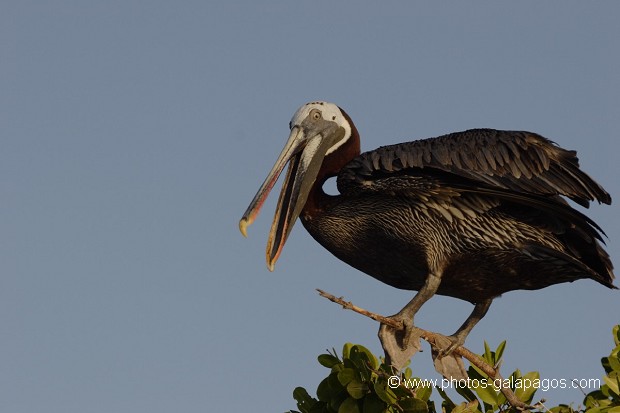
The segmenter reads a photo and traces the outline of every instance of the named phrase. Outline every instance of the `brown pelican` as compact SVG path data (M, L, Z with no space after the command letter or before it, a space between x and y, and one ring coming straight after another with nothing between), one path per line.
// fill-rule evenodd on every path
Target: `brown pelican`
M589 218L569 205L562 195L585 207L593 200L611 204L611 196L579 168L576 152L563 149L540 135L531 132L475 129L434 138L387 146L361 154L359 134L349 116L334 103L311 102L298 109L290 122L290 136L278 159L240 221L240 229L244 236L286 164L288 169L280 194L267 245L267 266L272 270L298 216L312 237L339 259L367 274L396 288L419 291L394 318L412 326L413 317L423 304L436 293L472 302L476 306L464 323L450 338L452 344L445 349L446 354L465 341L466 336L487 311L493 299L507 291L540 289L555 284L588 278L612 289L614 276L610 259L602 247L601 228ZM406 348L407 337L399 339L393 330L382 325L379 335L388 353L385 343L390 340ZM327 195L322 188L326 180L336 175L339 195Z

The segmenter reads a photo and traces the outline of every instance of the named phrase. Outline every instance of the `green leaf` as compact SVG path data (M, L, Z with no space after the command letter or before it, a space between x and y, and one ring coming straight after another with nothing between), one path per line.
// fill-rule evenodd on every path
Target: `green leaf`
M353 380L358 378L358 374L357 373L354 369L350 368L343 368L337 375L339 381L341 385L345 386L350 382Z
M330 400L333 392L331 390L329 384L329 377L327 377L321 381L318 386L316 391L317 397L320 401L326 401L326 402Z
M609 358L607 357L602 357L601 359L601 363L604 369L606 374L610 373L613 370L610 365Z
M293 398L297 401L297 405L301 412L305 413L310 411L310 410L318 401L309 395L305 388L301 387L296 387L293 392Z
M355 346L356 351L360 355L360 359L362 360L374 370L378 368L379 364L377 359L372 352L365 347L359 344Z
M468 402L474 401L474 399L477 403L477 399L475 395L471 389L467 387L463 386L455 386L455 388L456 392L464 398Z
M358 401L350 397L346 399L342 403L338 409L338 413L360 413L359 407L357 402Z
M608 396L604 394L604 393L600 388L599 390L595 390L589 393L584 399L584 404L588 409L593 408L599 406L602 401L608 400Z
M374 394L370 394L364 398L363 402L362 413L380 413L384 412L388 405Z
M479 396L482 401L487 404L494 407L498 405L498 393L494 389L493 385L488 382L486 386L481 385L474 389L475 393Z
M328 412L333 412L338 411L338 410L343 402L349 397L347 393L346 392L342 392L333 396L329 403L328 404L328 408L329 406Z
M417 398L410 398L399 401L398 405L402 408L404 413L428 413L428 406L426 402Z
M342 354L343 358L343 360L346 359L350 358L350 351L353 346L353 344L351 343L345 343L343 346Z
M606 399L598 400L597 402L594 406L594 408L599 408L601 409L609 407L611 404L611 400L608 398L604 398Z
M605 383L609 388L612 391L617 395L620 395L620 382L619 375L612 373L608 374L610 375L603 376L603 379Z
M484 343L484 352L483 356L486 361L491 365L493 366L494 364L493 356L489 346L487 342L485 340Z
M451 413L472 413L477 411L478 409L478 400L468 402L464 402L460 404L453 409Z
M360 399L364 397L368 392L368 386L364 383L356 379L350 381L346 387L348 394L355 399Z
M339 359L333 355L329 354L322 354L318 356L318 362L323 366L328 368L332 368L333 366L338 364L342 362Z
M549 409L551 413L575 413L575 411L569 406L565 404L561 404L557 406L550 409Z
M515 394L518 399L526 403L530 403L533 398L536 391L537 391L537 387L535 385L540 385L540 374L535 371L534 372L530 372L520 378L521 382L521 386L517 387L515 390Z
M388 387L387 381L383 380L384 381L378 381L373 385L374 389L378 397L389 405L394 404L397 399L392 389Z
M432 387L430 386L419 386L415 391L416 398L417 398L424 401L428 401L432 393Z
M500 406L508 402L504 394L501 391L497 393L498 406Z
M343 360L343 364L344 368L350 368L348 369L358 370L359 368L354 361L350 358L344 358Z
M503 353L506 346L506 340L505 340L501 342L497 348L495 354L495 359L498 361L502 359Z
M620 373L620 345L613 350L607 359L608 366L611 371L616 371Z
M296 387L293 392L293 396L295 400L300 401L304 401L311 398L304 387Z
M337 375L332 373L328 377L321 381L321 382L317 388L317 397L320 401L324 401L329 403L331 399L339 393L344 391L344 387L340 384L338 380Z
M481 380L486 379L489 377L484 372L477 367L475 365L471 364L467 372L470 379L474 380L483 381Z
M612 331L614 342L616 346L620 346L620 325L617 325L613 327Z
M409 379L412 377L412 371L410 367L407 367L404 371L404 378Z

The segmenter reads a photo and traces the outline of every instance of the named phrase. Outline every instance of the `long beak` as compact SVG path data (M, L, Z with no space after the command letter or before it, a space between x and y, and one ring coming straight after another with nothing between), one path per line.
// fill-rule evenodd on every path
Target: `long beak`
M274 218L269 235L266 254L268 268L272 272L276 262L295 222L304 206L310 191L315 181L326 153L331 145L332 139L325 139L321 133L308 137L300 126L294 126L287 142L279 157L244 214L239 223L240 232L247 237L247 227L253 223L265 201L287 162L290 162L278 201ZM342 137L345 132L340 128L336 136L332 135L333 138Z

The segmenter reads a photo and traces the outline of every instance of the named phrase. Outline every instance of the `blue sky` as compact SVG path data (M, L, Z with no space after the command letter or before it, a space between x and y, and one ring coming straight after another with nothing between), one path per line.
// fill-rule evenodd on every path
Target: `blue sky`
M4 412L100 412L243 411L250 405L261 411L284 411L295 407L291 391L300 384L312 392L327 371L316 363L317 354L350 341L380 351L375 324L318 297L315 287L343 296L361 306L387 315L397 312L411 297L411 293L392 289L338 261L310 238L301 225L295 227L273 274L265 267L264 248L277 196L271 197L245 240L238 231L237 222L283 146L290 118L299 105L314 99L333 101L349 112L362 135L362 150L477 127L532 130L578 152L584 169L617 199L620 103L619 4L615 2L467 2L276 2L5 1L0 8L0 331L0 402ZM468 338L467 347L481 352L483 339L494 345L508 339L503 372L539 370L545 378L598 378L603 374L599 361L611 348L611 327L618 322L620 295L593 282L582 281L535 292L511 292L496 300L489 313ZM459 326L472 305L437 296L419 312L418 325L449 334ZM607 249L617 265L620 252L618 206L594 206L586 213L604 228L609 238ZM583 400L578 389L539 392L550 404ZM420 377L435 377L428 350L416 356L411 366Z

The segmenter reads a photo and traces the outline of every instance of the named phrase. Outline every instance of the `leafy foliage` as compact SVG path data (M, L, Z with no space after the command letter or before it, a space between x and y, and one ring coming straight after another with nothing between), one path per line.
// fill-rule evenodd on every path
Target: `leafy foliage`
M418 413L435 413L433 403L428 401L432 391L430 387L408 388L404 386L400 386L401 380L413 380L409 368L397 376L387 364L380 364L377 358L364 346L347 343L343 347L341 360L336 354L335 350L329 353L319 355L318 360L321 365L330 369L330 374L319 384L316 392L318 400L310 396L305 389L299 387L294 390L293 395L297 402L298 407L302 413L325 413L329 412L346 413L393 412Z
M606 374L603 378L603 383L600 388L587 394L583 402L584 408L580 410L575 410L569 405L563 404L551 409L552 413L620 413L620 325L616 325L612 330L615 347L609 356L601 358L601 362Z
M311 397L304 388L298 387L292 392L299 411L289 411L292 413L437 413L435 404L430 398L434 387L442 399L440 411L455 413L490 413L497 412L518 413L517 409L510 405L500 390L500 386L510 387L518 399L530 405L542 382L538 372L521 373L518 369L502 381L492 380L482 371L471 365L468 370L468 381L450 382L445 379L422 380L413 376L410 367L400 372L393 371L391 367L382 362L362 345L348 343L343 346L341 359L334 350L318 356L319 363L330 370L329 374L318 386L316 392L317 398ZM569 404L562 404L549 410L553 413L620 413L620 324L613 329L615 347L609 356L601 359L606 374L599 389L586 394L582 407L575 409ZM494 351L484 342L484 353L480 355L489 365L494 366L500 363L506 344L505 340ZM454 388L464 401L455 403L443 390L448 387Z

